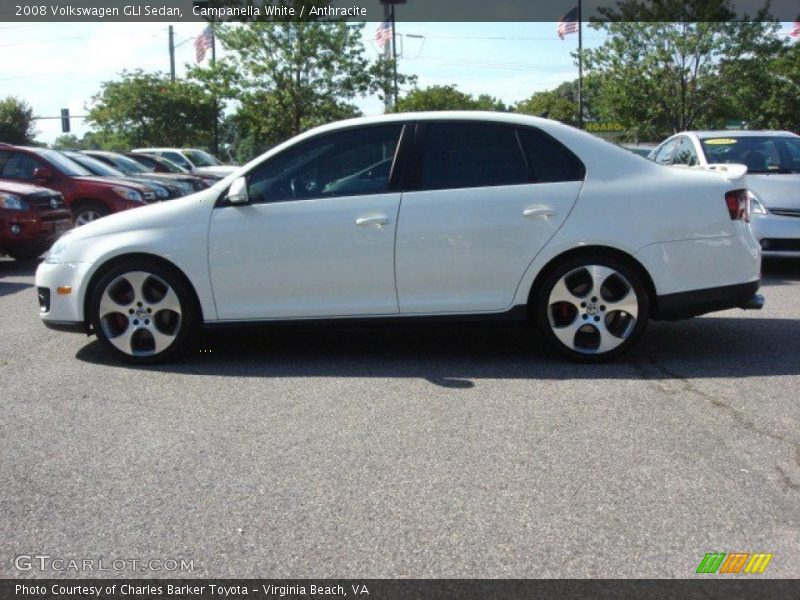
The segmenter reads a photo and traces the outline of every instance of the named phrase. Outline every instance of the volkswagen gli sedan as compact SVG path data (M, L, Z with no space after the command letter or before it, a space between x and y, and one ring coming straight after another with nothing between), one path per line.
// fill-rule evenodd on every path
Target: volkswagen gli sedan
M466 112L391 115L345 121L317 128L278 146L206 190L184 198L105 218L60 237L36 272L41 318L51 328L95 333L110 353L133 362L153 362L177 355L200 326L251 322L339 319L514 319L533 323L556 348L575 360L607 360L628 350L642 334L649 319L678 319L725 308L759 308L760 249L748 227L748 192L715 172L670 170L578 130L549 120L509 114Z

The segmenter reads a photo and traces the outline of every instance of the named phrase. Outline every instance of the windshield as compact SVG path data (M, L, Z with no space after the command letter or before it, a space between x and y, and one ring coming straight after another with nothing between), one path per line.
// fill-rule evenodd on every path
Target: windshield
M64 174L70 176L89 176L93 174L84 167L73 160L56 151L48 149L37 149L38 154L53 164Z
M737 163L747 165L749 173L774 174L800 173L800 137L770 136L738 136L734 135L700 139L708 163Z
M222 163L210 154L200 150L191 149L189 150L182 150L183 153L194 165L199 167L216 166L222 165Z
M188 173L188 170L180 166L171 160L163 157L152 157L153 160L156 161L167 169L172 173Z
M122 172L90 156L74 152L64 152L63 154L72 160L78 163L95 175L119 178L126 176Z
M125 156L116 154L110 157L110 158L120 170L129 175L138 175L151 173L152 170L137 162Z

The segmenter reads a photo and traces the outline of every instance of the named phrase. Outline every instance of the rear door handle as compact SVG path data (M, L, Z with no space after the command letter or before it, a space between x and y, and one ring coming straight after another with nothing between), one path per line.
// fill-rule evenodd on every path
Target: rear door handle
M523 210L523 216L527 218L550 217L554 216L558 213L552 209L548 207L544 206L535 206Z
M364 227L373 226L382 227L390 222L390 219L385 215L371 215L357 218L355 222L356 225Z

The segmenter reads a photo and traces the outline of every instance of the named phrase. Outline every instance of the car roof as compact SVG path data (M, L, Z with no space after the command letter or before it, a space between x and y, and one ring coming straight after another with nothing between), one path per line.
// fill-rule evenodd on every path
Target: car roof
M701 139L725 137L760 137L765 136L788 137L800 137L792 132L781 130L703 130L701 131L690 131L680 132L683 134L692 134Z

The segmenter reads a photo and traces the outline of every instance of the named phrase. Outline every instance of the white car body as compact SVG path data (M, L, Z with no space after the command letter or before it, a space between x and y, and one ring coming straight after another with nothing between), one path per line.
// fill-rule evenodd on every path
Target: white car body
M126 256L154 256L180 270L192 285L206 324L279 320L381 317L504 315L527 306L538 274L566 254L602 248L638 265L647 275L653 296L651 317L678 318L721 308L743 306L759 286L761 252L747 224L728 215L724 197L727 190L744 187L711 172L665 168L584 132L553 121L505 113L447 112L391 115L343 121L311 130L273 149L210 188L184 198L105 218L63 236L37 270L36 286L49 290L49 304L40 316L52 328L88 331L87 301L90 286L107 264ZM425 191L396 190L376 194L241 205L220 204L231 184L297 144L323 134L398 121L410 128L429 122L492 123L539 130L569 148L585 165L585 180ZM62 295L57 288L72 290Z
M760 242L764 257L800 257L800 173L753 173L748 171L745 180L746 187L754 196L761 208L751 212L751 227L756 238ZM710 163L701 140L743 139L767 136L800 140L800 136L786 131L739 131L721 130L719 131L685 131L670 137L652 151L650 157L654 158L661 148L674 141L680 142L684 137L690 142L696 154L697 165L674 164L678 148L672 156L670 164L676 167L690 166L699 168L716 170L736 168L729 164ZM796 163L800 165L800 157L796 157Z

